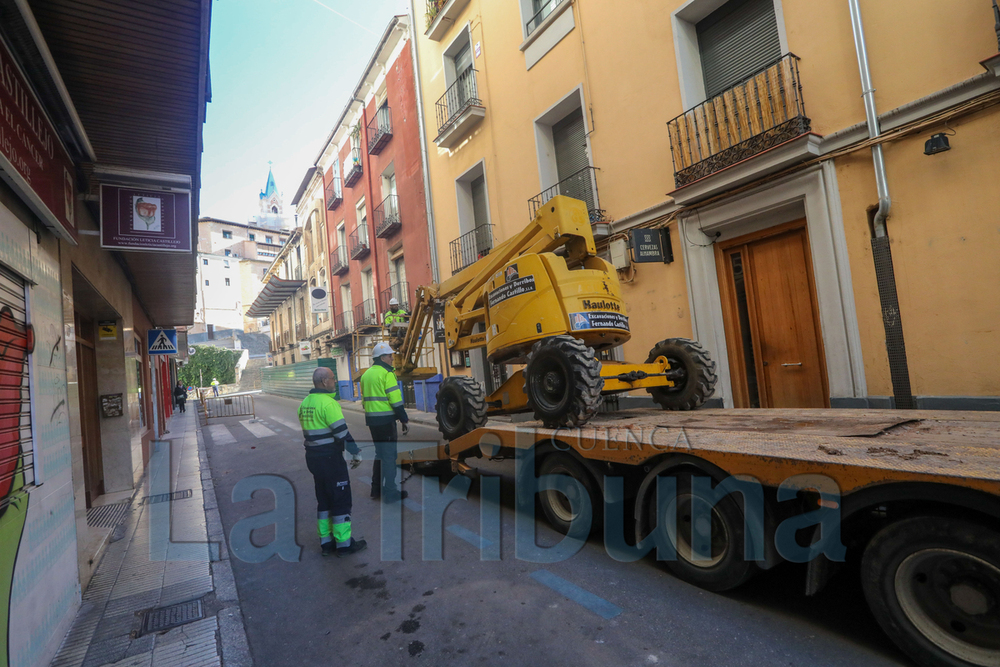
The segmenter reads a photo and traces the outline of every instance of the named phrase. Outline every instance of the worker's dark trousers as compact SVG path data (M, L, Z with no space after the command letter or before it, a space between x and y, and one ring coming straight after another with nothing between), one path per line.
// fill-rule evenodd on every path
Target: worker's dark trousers
M352 497L347 463L341 453L315 453L306 451L307 467L314 479L321 542L328 542L336 533L336 527L342 524L350 525L350 516L352 509ZM336 546L348 546L350 542L350 531L348 527L346 543ZM324 530L323 522L329 522L330 530Z
M372 477L372 498L378 498L382 492L390 497L398 493L395 481L397 450L397 426L395 421L382 425L370 425L369 427L376 452L376 458L373 464Z

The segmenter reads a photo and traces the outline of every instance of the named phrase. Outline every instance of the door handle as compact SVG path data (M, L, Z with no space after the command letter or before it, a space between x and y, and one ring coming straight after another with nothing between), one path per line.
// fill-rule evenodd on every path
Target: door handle
M784 367L797 366L802 366L802 362L798 362L796 363L786 363L780 364Z

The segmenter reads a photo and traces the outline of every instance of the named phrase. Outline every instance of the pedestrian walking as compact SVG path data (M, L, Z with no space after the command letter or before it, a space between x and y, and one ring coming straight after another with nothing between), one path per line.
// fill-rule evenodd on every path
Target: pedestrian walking
M185 408L187 396L187 390L180 381L178 382L173 391L176 406L177 406L180 412L186 412L186 408Z
M219 387L220 383L214 376L210 384L211 384L214 396L217 397L219 396Z
M393 351L388 343L380 342L373 349L373 364L362 376L360 384L366 420L376 449L376 459L373 464L371 497L375 499L382 497L385 502L396 502L406 497L408 493L397 489L395 480L397 452L397 420L401 423L403 435L408 433L408 418L405 412L401 389L393 372Z
M303 432L307 467L313 476L317 501L317 523L323 557L334 554L341 557L366 549L366 540L356 540L352 535L351 515L352 499L348 467L343 455L345 448L351 455L351 468L357 468L361 461L360 451L349 430L336 397L336 377L329 368L319 367L313 373L314 387L300 405L298 415Z

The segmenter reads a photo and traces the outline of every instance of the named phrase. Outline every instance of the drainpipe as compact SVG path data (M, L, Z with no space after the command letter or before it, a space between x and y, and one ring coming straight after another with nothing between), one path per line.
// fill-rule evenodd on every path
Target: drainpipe
M875 144L872 149L878 199L878 206L872 221L874 236L871 240L877 284L882 312L886 346L894 400L894 407L898 409L912 409L916 407L911 388L895 278L886 223L891 207L882 144ZM859 0L848 0L857 55L867 122L870 138L877 138L880 133L865 39L860 9Z

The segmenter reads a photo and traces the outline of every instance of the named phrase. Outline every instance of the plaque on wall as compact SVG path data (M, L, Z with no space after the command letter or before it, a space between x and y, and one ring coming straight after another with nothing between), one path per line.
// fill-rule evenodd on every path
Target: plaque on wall
M119 417L123 416L123 393L102 395L100 397L102 415L106 418Z

